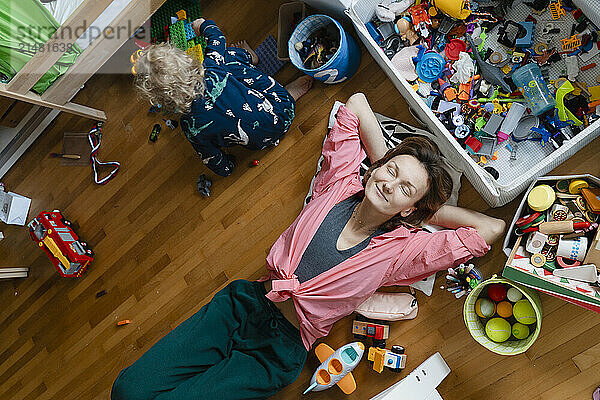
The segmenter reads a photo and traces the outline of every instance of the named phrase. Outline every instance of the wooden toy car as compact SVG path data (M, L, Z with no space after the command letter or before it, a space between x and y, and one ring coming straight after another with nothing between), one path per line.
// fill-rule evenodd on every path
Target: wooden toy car
M44 250L61 276L66 277L80 277L93 259L94 254L92 250L88 247L87 243L81 241L71 227L71 223L63 217L60 211L56 210L51 212L47 211L43 211L28 224L29 232L32 239L38 246Z
M385 347L386 340L389 336L389 326L384 324L377 323L372 320L367 319L363 317L365 321L358 320L354 320L352 326L352 332L355 338L359 339L363 339L367 337L373 338L373 346L378 347Z
M406 356L404 353L405 350L402 346L394 345L391 350L374 347L370 347L368 353L368 360L373 362L372 368L379 373L382 373L384 367L389 367L392 372L401 372L406 364Z

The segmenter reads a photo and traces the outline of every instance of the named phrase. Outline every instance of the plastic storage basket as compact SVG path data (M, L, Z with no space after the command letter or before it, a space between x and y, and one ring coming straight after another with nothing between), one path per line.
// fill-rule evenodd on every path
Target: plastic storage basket
M533 290L503 278L497 278L495 274L491 279L486 280L477 286L470 292L465 301L463 311L463 315L466 326L472 336L476 341L489 350L495 353L503 355L516 355L524 352L534 343L538 336L541 329L542 311L541 302L538 295ZM520 340L511 340L501 343L497 343L489 339L485 333L485 328L475 311L475 303L484 288L493 283L502 283L516 288L522 293L524 298L528 299L531 303L535 311L537 320L534 331L526 339Z
M541 148L536 142L524 142L520 148L522 155L517 163L512 163L506 155L508 150L504 149L492 166L501 173L497 181L469 156L405 79L401 77L396 68L369 34L365 24L371 20L375 14L375 8L382 0L354 0L346 13L350 18L355 27L360 40L364 43L367 49L417 115L439 139L437 143L443 153L458 169L462 170L467 178L488 204L493 207L501 206L513 200L537 177L544 175L559 165L600 135L600 120L596 121L570 140L566 142L557 150L553 151L549 148ZM600 21L600 10L597 5L599 1L572 0L593 21ZM521 2L515 2L508 15L511 20L524 21L531 10ZM559 75L566 65L562 60L550 70L551 80ZM564 18L560 22L562 30L568 32L571 28L571 20ZM543 21L539 20L541 25L536 34L537 38L541 37ZM584 72L594 76L598 74L596 68ZM589 62L598 62L598 56Z
M288 49L290 60L298 69L320 81L330 84L343 82L351 77L356 71L360 63L360 58L361 52L354 38L345 32L342 26L334 19L326 15L316 14L306 18L297 26L288 42ZM340 43L338 49L331 58L330 60L320 67L315 69L306 69L300 57L294 47L296 42L301 42L307 39L315 32L319 29L333 23L337 27L340 37Z

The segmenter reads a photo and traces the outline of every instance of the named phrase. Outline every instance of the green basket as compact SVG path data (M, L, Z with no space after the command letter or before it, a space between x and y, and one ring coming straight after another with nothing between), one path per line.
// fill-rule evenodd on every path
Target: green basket
M463 311L463 315L466 326L472 336L476 341L489 350L495 353L503 355L516 355L525 352L535 341L539 335L541 329L542 311L541 302L538 295L532 290L507 279L499 278L495 275L477 286L470 292L465 301ZM533 333L523 340L510 340L500 343L495 342L489 339L485 332L485 328L475 311L475 303L483 289L487 286L495 283L502 283L514 287L520 291L526 299L530 301L536 313L536 327Z

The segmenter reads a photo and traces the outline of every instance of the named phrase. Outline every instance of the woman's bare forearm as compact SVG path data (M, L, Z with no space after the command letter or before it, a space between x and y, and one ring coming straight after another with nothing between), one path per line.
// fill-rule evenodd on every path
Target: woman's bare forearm
M358 117L360 122L359 127L359 134L367 155L372 163L383 157L388 150L379 124L364 94L360 93L356 93L350 97L346 103L346 107Z
M506 228L506 224L503 220L492 217L469 209L447 205L443 205L428 222L429 223L447 228L454 229L461 227L471 227L477 230L480 235L489 245L501 238Z

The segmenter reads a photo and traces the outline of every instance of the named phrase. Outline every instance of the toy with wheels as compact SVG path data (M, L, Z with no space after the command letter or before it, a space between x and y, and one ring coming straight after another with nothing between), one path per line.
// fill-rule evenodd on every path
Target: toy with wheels
M50 211L43 211L27 225L32 239L46 253L61 276L66 277L77 277L81 276L89 264L93 261L94 253L87 243L80 240L73 230L72 223L63 216L59 210Z
M405 350L402 346L394 345L391 350L374 347L369 347L368 360L372 362L373 369L379 373L383 372L384 367L388 367L392 372L401 372L406 364L406 359Z
M359 314L353 322L352 325L352 332L355 338L362 340L368 337L373 338L373 346L376 347L385 348L386 340L389 336L389 326L379 322L384 322L367 318Z
M351 372L361 360L364 353L364 345L359 342L354 342L343 346L335 351L327 344L321 343L315 348L315 353L321 364L317 369L313 375L310 386L305 390L303 394L313 391L321 391L329 388L337 384L345 394L351 394L356 388L356 383Z

